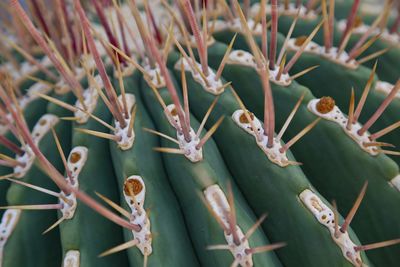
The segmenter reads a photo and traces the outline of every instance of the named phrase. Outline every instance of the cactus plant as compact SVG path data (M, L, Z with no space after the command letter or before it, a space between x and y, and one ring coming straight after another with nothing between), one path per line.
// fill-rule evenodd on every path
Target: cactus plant
M365 24L361 27L359 17L371 4L361 0L253 1L128 0L124 1L8 0L1 4L0 24L0 102L0 266L124 266L212 266L274 267L287 266L399 266L400 220L398 209L400 194L399 153L393 148L399 145L399 83L397 71L399 19L396 12L389 16L389 9L396 4L391 0L381 3L382 14L369 13L362 18ZM367 29L359 35L358 28ZM390 35L390 46L385 38Z

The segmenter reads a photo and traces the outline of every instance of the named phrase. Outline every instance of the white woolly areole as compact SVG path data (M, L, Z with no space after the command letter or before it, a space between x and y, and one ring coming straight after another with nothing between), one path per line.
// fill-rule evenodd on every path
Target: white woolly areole
M394 85L388 82L378 80L376 83L375 88L375 90L384 94L387 95L393 90L394 86ZM400 92L397 92L395 96L395 98L396 98L400 99Z
M340 233L338 237L335 236L335 219L334 212L326 205L323 202L318 196L309 189L305 189L299 196L304 205L310 210L319 223L323 225L328 228L332 238L334 241L340 248L344 257L355 266L359 267L363 266L361 257L360 252L355 250L356 244L351 240L347 231L343 233L339 231Z
M335 47L330 48L329 52L326 52L325 46L321 46L316 43L312 41L310 41L307 45L304 50L305 53L309 53L317 55L329 60L337 64L339 64L350 69L354 69L358 68L358 64L356 60L352 59L349 62L349 56L346 51L343 51L339 56L339 48ZM302 45L298 46L296 44L296 38L290 38L287 44L287 49L289 50L296 51L300 50L301 46Z
M278 5L278 12L279 16L297 16L298 11L299 13L299 19L306 20L314 20L318 18L318 16L315 12L314 10L307 10L307 9L304 5L300 5L298 8L294 3L289 3L288 7L286 10L284 5ZM256 3L251 6L250 11L250 16L253 17L257 17L259 14L261 9L261 5L260 3ZM265 6L266 14L270 16L272 9L270 4L266 4ZM300 13L299 11L300 8Z
M32 85L31 85L27 91L23 96L18 99L18 104L21 110L24 110L27 106L29 104L40 97L36 93L46 94L50 92L52 88L50 84L42 83L38 82ZM9 129L7 125L0 124L0 135L3 135L7 133ZM10 113L7 113L7 118L9 121L13 121L13 119Z
M128 117L127 119L124 115L123 118L125 121L126 126L122 129L118 120L115 120L115 129L114 134L115 136L120 138L120 141L117 141L118 147L123 150L127 150L131 148L134 142L135 138L135 135L133 127L129 133L129 126L132 114L132 110L136 104L136 100L135 95L127 93L126 92L125 96L128 112ZM119 103L123 106L123 99L121 94L118 98Z
M42 138L59 122L59 118L57 116L50 114L44 114L39 120L34 127L31 134L33 140L38 147ZM21 155L16 154L15 160L16 160L24 165L17 165L14 169L14 177L19 178L23 177L30 169L36 157L31 149L27 144L21 149L25 152Z
M358 132L363 126L358 122L352 125L351 130L347 130L347 125L348 117L344 114L342 112L336 105L329 113L323 114L318 111L316 107L320 99L312 99L308 104L308 109L314 114L322 118L327 120L332 121L340 125L344 132L356 142L363 150L372 155L378 155L379 148L375 146L365 146L364 143L371 143L370 134L367 130L363 135L359 135Z
M171 104L166 107L172 117L172 119L168 114L167 116L168 120L173 127L177 130L177 139L179 144L179 148L183 151L186 158L193 162L197 162L203 159L203 152L202 148L197 149L200 139L196 134L194 130L190 126L189 133L191 139L188 143L185 138L183 133L180 132L180 129L182 129L181 124L179 120L179 116L172 114L177 113L175 109L175 104Z
M121 73L122 78L124 78L129 76L133 74L136 69L136 67L132 64L129 64L125 65L121 65ZM119 78L119 74L117 69L115 69L113 75L115 76L113 77L117 79ZM136 58L133 54L132 57L131 55L132 59L136 60Z
M166 86L165 80L163 76L161 75L161 71L157 62L153 68L148 64L147 63L144 67L145 72L146 71L147 76L144 76L147 82L152 84L155 88L161 88Z
M134 237L138 242L137 246L141 253L149 255L152 253L152 237L150 221L146 212L144 208L146 189L145 184L141 176L133 175L128 177L124 185L123 191L125 200L131 210L131 216L130 222L141 227L140 231L131 230ZM133 190L134 196L134 201L127 193L125 189L127 183L137 183ZM135 190L140 190L140 192L135 192ZM137 205L133 203L136 201Z
M228 219L225 214L231 214L229 203L225 195L219 186L220 185L215 184L206 188L204 191L205 198L208 203L216 216L219 218L226 228L230 227ZM244 267L253 266L252 255L247 253L250 248L249 243L241 229L237 224L236 226L236 232L240 241L239 245L235 244L232 233L227 234L224 230L225 241L226 239L230 251L239 264Z
M252 121L258 133L258 136L261 136L261 140L259 140L256 134L255 134L251 125L249 122L242 123L239 118L245 113L240 109L235 111L232 115L232 119L237 125L255 138L257 144L260 148L267 156L270 161L282 167L285 167L291 164L291 163L287 157L286 152L282 153L280 151L282 145L280 141L274 138L273 146L270 149L267 145L268 141L268 136L265 135L262 123L254 116Z
M58 94L65 94L65 93L70 91L70 87L68 83L62 78L56 83L55 88L55 92ZM73 74L74 78L79 82L86 76L86 72L84 68L75 67L75 71ZM89 70L91 70L90 68Z
M184 70L191 73L193 79L203 87L203 89L212 94L217 95L218 95L224 92L223 85L221 78L215 81L216 75L217 74L213 72L215 71L209 67L208 68L208 76L205 77L206 81L203 78L196 70L193 70L188 61L186 58L181 58L181 59L177 61L175 65L175 69L180 71L181 69L181 64L183 61ZM193 62L195 63L200 71L202 67L200 63L196 62Z
M79 267L80 265L80 254L79 250L69 250L65 255L63 262L63 263L62 267Z
M229 55L228 59L227 64L232 64L241 65L253 68L257 71L258 69L256 62L253 55L250 53L246 51L242 50L233 50ZM290 75L282 73L278 81L279 66L275 66L275 70L269 70L269 80L274 83L283 86L289 86L291 83Z
M220 32L225 30L229 30L233 32L245 33L245 31L243 30L240 18L235 18L232 20L226 20L228 21L222 20L210 21L208 24L210 28L214 27L214 32ZM262 35L262 27L261 23L256 23L252 18L248 18L250 19L247 19L247 24L250 30L253 35Z
M21 212L21 210L13 209L7 209L4 213L1 220L0 229L0 267L2 266L3 260L3 256L4 248L8 239L12 233L16 226L19 220Z
M90 117L89 114L92 114L95 109L96 108L99 95L97 90L96 87L103 89L104 87L103 81L99 75L96 75L88 88L84 90L83 95L83 103L85 104L86 110L82 105L82 103L78 100L76 101L75 106L75 107L79 109L74 112L74 116L77 118L76 122L80 124L83 124L87 122ZM86 112L82 111L85 110Z
M399 191L400 191L400 174L398 175L389 182L389 184L395 188Z
M399 47L400 45L400 35L396 32L391 34L387 28L382 29L382 30L378 27L372 31L370 35L371 36L381 34L380 36L380 40L382 40L394 46ZM358 35L362 35L368 31L370 30L371 26L363 23L362 24L358 26L353 28L353 32L351 33ZM346 28L347 20L341 20L336 24L338 25L338 29L340 32L344 32L345 28Z
M79 189L79 175L87 160L88 152L88 148L81 146L77 146L72 149L69 155L67 162L67 167L70 173L70 176L67 175L65 179L68 184L75 189ZM59 202L62 206L61 211L63 219L72 219L74 215L77 205L77 201L76 197L74 193L67 194L63 191L61 191L62 198L59 198Z

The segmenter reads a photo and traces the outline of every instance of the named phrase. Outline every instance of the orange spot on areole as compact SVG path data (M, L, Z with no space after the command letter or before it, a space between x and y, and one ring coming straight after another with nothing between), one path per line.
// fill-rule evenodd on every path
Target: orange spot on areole
M329 97L322 97L319 101L316 106L317 111L320 113L324 114L328 113L333 110L333 109L335 106L335 100L331 97L327 96Z
M306 40L307 38L307 36L299 36L301 37L297 37L295 41L295 45L298 46L302 46Z
M134 195L138 195L143 189L143 185L140 180L134 179L130 179L126 181L125 180L124 187L124 191L126 195L131 196L131 193L132 191Z
M171 111L171 115L173 116L177 116L177 112L176 108L173 108Z
M356 16L354 22L354 28L356 28L362 26L363 24L362 18L360 16Z
M245 113L242 113L239 118L240 123L249 123L249 122ZM249 115L251 120L253 121L254 119L254 114L249 112L248 113Z
M73 152L70 156L69 161L74 164L78 162L81 158L81 154L77 152Z

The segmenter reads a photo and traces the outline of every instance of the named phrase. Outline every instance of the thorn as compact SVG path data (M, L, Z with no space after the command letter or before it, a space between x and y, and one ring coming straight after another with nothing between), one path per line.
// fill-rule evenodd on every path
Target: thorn
M116 142L120 141L120 137L119 139L117 136L110 134L97 131L87 129L83 128L75 128L75 130L83 133L91 135L102 138L108 139Z
M264 222L267 217L267 214L263 214L246 233L244 239L249 240L249 239L254 233L259 226L260 228L260 225Z
M354 88L352 88L351 91L350 103L349 106L348 119L346 127L346 129L350 131L352 128L354 117L354 113L355 99Z
M325 51L328 52L329 50L330 35L331 35L330 31L328 13L327 9L327 5L326 0L322 0L322 12L324 20L323 29L325 30L323 31L324 37L324 41Z
M279 243L268 245L252 248L246 250L246 253L248 250L248 254L256 254L270 251L278 249L283 247L287 245L286 243L282 242L280 243Z
M230 228L230 232L232 233L234 243L237 245L240 245L240 240L237 232L236 225L237 225L236 214L234 199L232 187L232 184L229 182L227 186L228 196L228 201L230 209L230 213L227 214L227 217Z
M190 129L190 117L189 108L188 91L186 77L186 73L184 67L182 57L180 63L181 71L181 80L183 95L183 101L185 118L184 123L186 123L188 129L189 127Z
M373 134L371 134L370 138L371 140L375 140L379 138L396 129L400 127L400 121L397 122L377 132Z
M358 9L359 3L360 5L360 0L354 0L352 7L349 14L347 18L347 22L346 27L342 35L340 42L340 47L343 43L345 38L353 27L354 27L354 23L356 18L356 14Z
M203 118L203 119L197 131L196 136L199 137L203 129L208 118L215 106L218 101L219 97L220 96L215 97L215 98L210 106L207 111Z
M318 118L316 119L308 125L301 131L288 142L282 146L279 150L282 153L284 153L294 144L302 137L312 129L321 119L322 118Z
M136 239L134 239L127 242L117 246L105 251L106 252L101 253L98 257L104 257L121 251L135 246L139 243Z
M273 70L274 68L275 70L275 63L276 55L277 41L278 21L278 1L276 0L271 0L271 20L272 18L271 33L270 47L269 56L269 68Z
M196 146L196 149L200 149L208 140L212 135L218 128L223 121L224 117L225 116L221 116L213 126L207 132Z
M368 80L358 104L356 109L354 113L354 117L352 121L352 123L356 123L358 120L359 116L360 116L365 103L371 87L375 77L375 73L377 65L377 61L376 61L371 72Z
M400 244L400 239L392 239L394 240L385 241L371 244L358 246L354 247L355 251L365 251L380 248L394 245L399 244Z
M79 109L69 104L57 99L47 95L39 93L33 93L36 95L46 100L59 106L72 112L75 112Z
M132 135L133 130L134 126L134 124L136 116L137 109L137 105L135 105L132 110L131 117L129 122L128 131L128 137L131 137Z
M306 93L305 91L300 97L298 101L296 103L293 109L286 120L279 133L276 138L276 140L280 141L282 137L286 130L290 124L297 111L300 106L300 105L303 100Z
M120 88L122 98L123 108L125 114L125 118L128 118L129 115L128 110L126 99L125 90L125 85L123 80L121 68L121 64L119 60L116 61L117 68L117 72L119 85L119 90Z
M61 158L66 172L68 177L72 179L72 175L71 171L68 167L67 161L65 157L65 155L59 140L55 131L54 128L51 128L52 134L57 147L57 149Z
M304 51L306 47L311 41L319 30L325 20L323 19L314 29L311 33L306 39L301 46L299 50L296 51L296 52L285 67L284 69L284 73L287 74L299 58Z
M154 147L153 150L158 152L174 154L180 154L184 155L186 153L183 150L179 149L172 148L158 147Z
M175 139L167 135L157 131L147 128L143 128L144 131L160 136L175 143L179 145L179 144L178 140Z
M0 207L0 209L10 209L27 210L48 210L61 209L63 205L59 204L40 204L38 205L20 205L8 206L4 206Z
M387 150L379 149L378 148L377 152L386 154L387 155L400 156L400 152Z
M351 60L356 58L369 48L375 41L380 39L382 33L380 33L374 36L364 44L360 47L356 49L353 48L349 53L349 57L346 62L350 62Z
M37 191L42 192L49 195L59 198L60 197L60 193L37 186L36 186L32 184L28 183L18 180L10 178L8 178L6 179L17 184L33 189Z
M344 233L346 232L357 211L365 195L368 185L368 181L366 181L363 186L357 198L347 216L343 224L340 229L341 232Z
M147 267L148 258L148 254L146 253L144 254L143 267ZM146 247L145 250L146 251L147 251Z
M393 48L392 46L385 48L380 50L362 58L357 60L357 63L360 65L364 64L364 63L369 61L380 56L384 54Z
M105 196L97 192L94 193L99 197L111 207L124 216L128 219L131 219L131 214L127 211L111 200Z
M302 76L315 69L319 67L319 65L314 65L316 66L312 66L306 69L295 74L290 77L290 81L292 81Z
M215 81L218 81L220 78L222 74L224 68L229 57L231 51L233 47L233 45L236 39L237 35L237 33L236 32L232 39L227 48L216 73L215 77Z
M391 91L381 104L377 110L375 112L370 118L358 132L359 135L363 135L379 118L381 115L389 105L396 96L397 92L399 92L400 88L400 78L396 83Z
M41 234L44 235L56 227L63 222L65 218L63 217L60 218L53 224L47 229Z
M279 65L279 69L277 74L276 79L277 80L279 81L283 72L286 61L286 53L283 57L283 58Z
M15 174L13 173L9 173L11 174L8 174L0 176L0 181L3 180L10 179L8 178L14 177Z
M230 246L229 245L221 244L219 245L210 245L205 248L208 250L230 250Z
M376 146L379 147L390 147L394 148L395 146L393 144L382 142L369 142L367 143L363 143L363 146L366 147Z
M278 57L277 64L280 64L284 54L285 54L287 48L288 42L289 41L291 37L298 20L300 12L300 8L298 8L298 10L294 19L289 29L288 34L287 34L281 49Z

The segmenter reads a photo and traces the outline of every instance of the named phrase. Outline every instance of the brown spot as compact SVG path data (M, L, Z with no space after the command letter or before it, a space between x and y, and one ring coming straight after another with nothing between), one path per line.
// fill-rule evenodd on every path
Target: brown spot
M331 97L327 96L329 97L322 97L319 101L316 106L317 111L320 113L325 114L331 112L335 106L335 100Z
M39 122L40 127L41 126L44 126L47 122L47 120L43 119L42 118Z
M356 16L354 22L354 28L357 28L363 25L363 22L361 17L360 16Z
M322 220L324 220L328 217L325 215L324 215L322 216Z
M297 37L295 41L295 45L300 47L301 46L303 45L307 38L307 36L299 36L301 37Z
M81 158L81 154L78 152L73 152L70 156L69 161L74 164L78 162Z
M240 50L237 54L238 57L242 57L243 56L243 52L241 51Z
M177 116L177 112L176 108L173 108L171 111L171 115L173 116Z
M135 196L139 194L142 190L143 189L143 185L139 180L135 179L128 179L130 180L126 180L124 184L124 191L126 195L131 196L131 195L130 191L131 193L132 191Z
M240 115L239 119L240 123L249 123L248 119L247 118L247 117L244 112ZM254 114L249 112L247 112L249 115L251 120L253 121L254 119Z

